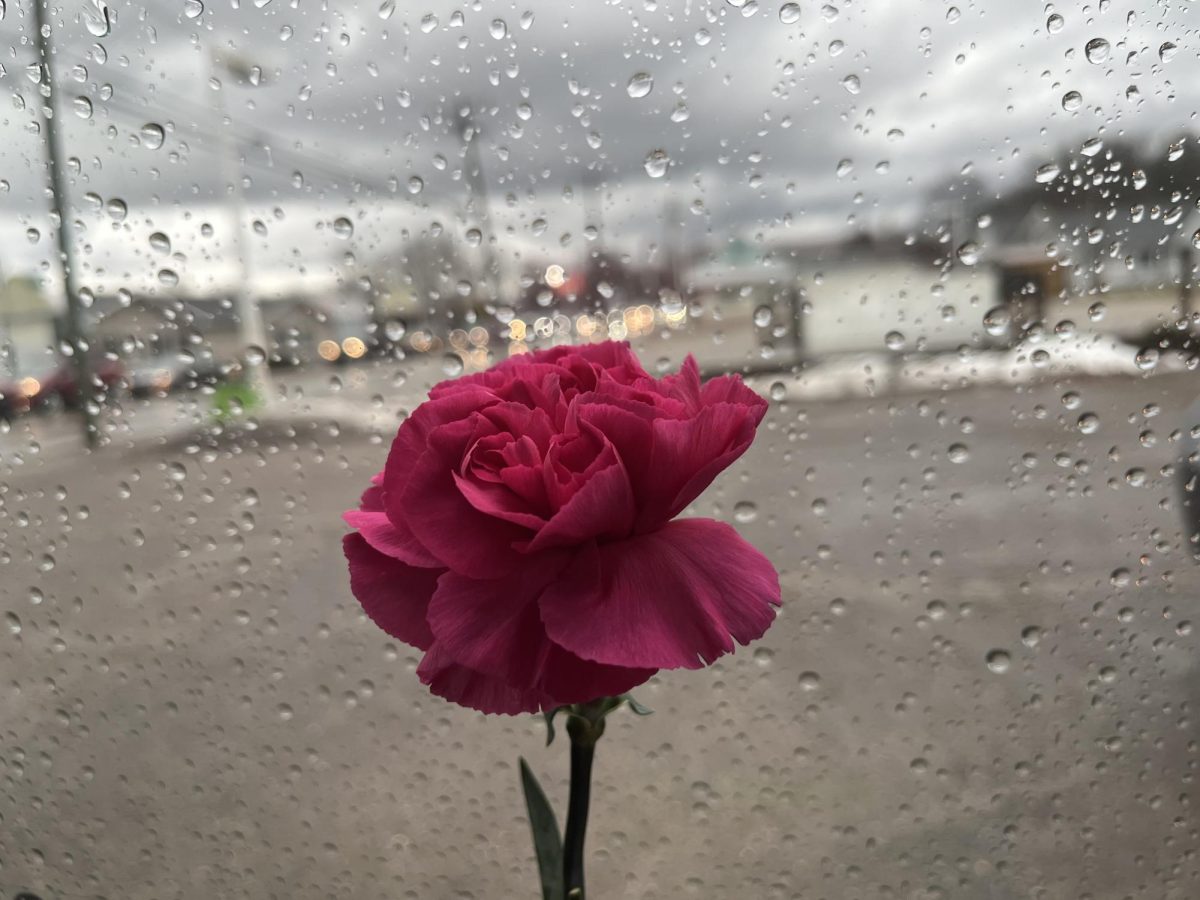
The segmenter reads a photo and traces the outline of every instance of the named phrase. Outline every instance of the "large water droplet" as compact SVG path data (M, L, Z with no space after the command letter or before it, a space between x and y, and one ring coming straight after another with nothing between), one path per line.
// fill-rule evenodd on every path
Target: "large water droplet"
M508 31L506 22L503 19L497 18L492 20L489 26L489 33L491 37L497 40L501 40L507 36Z
M204 5L202 0L184 0L184 14L187 19L195 19L202 15L204 11Z
M384 0L378 8L378 14L380 19L387 20L391 18L395 11L396 5L395 0Z
M1007 306L998 306L988 310L983 319L984 330L991 336L1001 336L1007 332L1011 324L1011 312Z
M1035 182L1043 184L1052 182L1060 175L1060 167L1055 163L1051 162L1042 165L1037 168L1035 172Z
M972 241L966 241L957 248L956 254L959 261L966 265L974 265L979 262L981 254L981 249L978 244Z
M638 72L629 79L626 90L629 97L636 99L640 99L646 97L652 90L654 83L652 75L645 72Z
M783 24L788 25L798 22L801 16L801 9L798 3L792 2L784 3L779 12L779 19Z
M117 222L123 221L127 217L128 209L126 204L123 200L116 198L111 198L105 205L105 209L110 218Z
M159 149L163 145L165 138L164 128L156 123L148 123L142 126L140 134L143 145L149 149Z
M171 246L171 242L167 235L161 232L154 232L149 237L150 246L156 251L165 253L170 252Z
M1065 93L1062 98L1062 108L1069 112L1077 110L1081 107L1083 98L1079 91L1072 90Z
M335 235L342 239L348 239L354 235L354 226L350 219L343 217L338 217L333 222L332 228Z
M1177 45L1169 41L1161 44L1158 53L1160 60L1164 63L1168 62L1177 54Z
M665 150L657 149L650 152L646 157L644 163L644 167L647 174L652 178L662 178L666 173L670 164L670 160L668 155Z
M758 515L758 508L756 504L750 501L741 501L734 505L734 520L743 524L752 522L756 520Z
M86 0L81 14L88 32L95 37L105 37L110 33L114 18L113 13L103 0Z
M861 84L859 76L855 74L850 74L841 79L840 85L849 93L855 95L861 92Z
M93 105L87 97L78 96L73 99L72 107L76 115L82 119L90 119L93 114Z
M1011 658L1008 652L1000 649L993 649L986 655L986 663L989 670L996 674L1004 674L1009 670L1011 663Z
M1111 47L1108 41L1103 38L1093 38L1086 43L1085 48L1085 55L1088 61L1093 64L1101 64L1108 60L1111 52Z

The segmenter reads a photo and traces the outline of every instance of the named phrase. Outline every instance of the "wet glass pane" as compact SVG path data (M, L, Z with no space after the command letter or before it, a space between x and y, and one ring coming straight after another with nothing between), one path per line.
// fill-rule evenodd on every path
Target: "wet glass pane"
M1195 728L1200 452L1196 279L1200 229L1196 6L1191 3L1046 5L652 0L597 4L187 0L150 4L0 2L0 897L536 898L540 884L517 757L528 760L563 825L569 789L566 712L549 747L545 710L593 697L531 692L505 711L434 676L431 646L487 669L476 648L505 645L503 681L550 663L639 670L630 702L612 711L596 751L587 844L588 898L1187 898L1196 896ZM544 439L542 421L489 418L440 470L419 468L418 457L450 446L419 418L432 387L560 346L602 347L627 340L646 371L618 389L566 366L505 402L563 410ZM592 456L625 471L634 498L596 486L576 532L525 542L552 517L504 508L486 535L476 528L483 483L551 508L593 476ZM401 625L371 605L375 589L450 593L451 574L480 614L468 628L423 611ZM564 431L606 447L533 487L501 476L521 452L545 459ZM783 605L758 626L723 607L777 569ZM347 570L357 539L404 559L366 586ZM612 614L582 648L574 624L596 608ZM566 411L612 388L607 419ZM471 501L452 517L426 499L453 488ZM634 540L641 566L595 576ZM549 644L504 643L519 616ZM677 428L620 420L634 414L687 420ZM717 528L679 549L676 528ZM636 601L616 613L615 577ZM625 695L615 674L594 696Z

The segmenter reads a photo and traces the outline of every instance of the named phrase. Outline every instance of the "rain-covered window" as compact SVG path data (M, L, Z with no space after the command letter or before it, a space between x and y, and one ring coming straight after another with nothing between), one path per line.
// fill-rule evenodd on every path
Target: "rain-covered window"
M694 0L503 4L361 0L0 0L0 898L485 898L539 896L538 821L521 756L563 821L582 712L540 716L604 693L616 701L595 752L587 842L587 898L1185 899L1200 896L1197 805L1200 559L1200 8L1196 4ZM596 689L556 687L556 664Z

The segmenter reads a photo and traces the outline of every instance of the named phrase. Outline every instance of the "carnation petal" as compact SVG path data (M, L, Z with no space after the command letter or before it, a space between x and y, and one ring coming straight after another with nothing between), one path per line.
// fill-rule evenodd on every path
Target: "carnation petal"
M461 492L455 481L454 474L475 431L475 424L469 418L439 427L429 434L426 448L417 460L407 481L401 503L405 520L418 541L446 566L459 573L478 578L498 577L513 571L521 558L512 548L514 543L530 539L530 529L485 514L474 507ZM389 506L394 502L389 494Z
M779 578L771 563L727 524L707 519L688 519L670 523L658 531L611 544L593 545L582 551L544 591L539 602L542 620L551 640L583 659L619 666L657 668L698 668L733 650L735 641L745 644L761 636L771 623L780 598Z
M537 600L542 590L557 577L566 556L535 557L525 571L505 579L479 581L448 573L441 581L430 605L429 620L440 652L464 667L519 690L555 698L556 705L585 701L626 692L655 674L652 668L608 665L584 660L551 642L540 617Z
M370 546L380 552L412 566L431 568L441 567L441 563L416 539L403 523L397 527L382 510L361 509L350 510L343 514L343 520L353 528L357 529Z
M549 697L534 691L514 688L498 679L484 675L454 661L436 642L426 653L418 667L417 674L422 683L427 685L432 693L449 701L489 714L514 715L552 709L558 704Z
M430 600L443 570L411 566L373 548L361 534L352 533L344 536L343 547L349 566L352 592L368 616L386 633L419 649L427 649L434 640L426 616Z

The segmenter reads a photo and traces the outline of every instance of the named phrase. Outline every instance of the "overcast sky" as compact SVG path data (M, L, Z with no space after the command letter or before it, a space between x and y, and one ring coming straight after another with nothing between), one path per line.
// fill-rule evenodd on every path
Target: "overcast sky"
M584 236L588 203L601 206L602 240L645 260L663 236L664 211L673 205L690 239L829 236L852 225L876 227L914 221L927 186L968 169L995 189L1027 182L1056 147L1126 134L1157 143L1194 125L1200 81L1196 78L1198 3L1071 5L904 2L699 3L695 2L455 4L267 0L155 0L147 6L113 3L106 36L91 0L74 0L56 15L56 64L65 151L80 161L70 196L84 263L81 282L97 291L155 286L168 268L188 290L219 290L242 275L232 234L233 208L222 190L235 170L245 176L253 275L265 289L351 278L436 221L463 242L479 216L468 213L459 110L474 110L499 251L515 261L576 260L592 245ZM25 71L32 54L28 0L9 0L0 26L0 64L0 264L6 272L36 271L51 259L36 88ZM215 54L261 68L261 76L239 77L212 63ZM221 167L226 140L243 161ZM150 246L154 231L170 237L170 251ZM1082 95L1077 108L1063 109L1069 91ZM1089 55L1084 48L1097 37L1109 45ZM353 236L332 224L341 217L353 222ZM221 103L232 121L222 124L215 110Z

